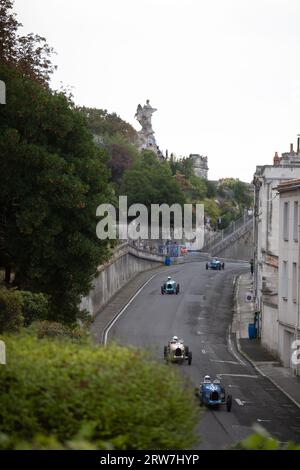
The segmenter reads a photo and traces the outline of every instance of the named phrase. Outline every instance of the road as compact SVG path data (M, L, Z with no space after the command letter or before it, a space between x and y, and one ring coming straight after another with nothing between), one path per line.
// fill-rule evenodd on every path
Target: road
M122 344L128 344L150 349L163 362L163 347L171 336L176 335L183 338L193 353L193 365L174 365L170 367L180 367L196 386L206 373L212 376L220 374L223 383L233 396L233 409L229 414L224 407L218 410L206 410L201 419L197 431L200 436L198 449L222 449L235 443L253 432L253 424L260 424L282 442L290 440L300 442L300 410L283 395L272 383L258 374L252 366L236 352L234 338L230 331L233 308L233 285L235 276L249 268L241 263L226 263L224 271L206 271L204 261L186 263L172 267L169 272L180 285L180 295L160 295L160 287L167 273L159 273L148 283L128 307L109 332L108 341L115 340Z

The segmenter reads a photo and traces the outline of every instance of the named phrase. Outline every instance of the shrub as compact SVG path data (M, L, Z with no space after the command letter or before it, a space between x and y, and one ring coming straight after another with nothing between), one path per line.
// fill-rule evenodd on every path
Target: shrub
M30 325L33 321L40 320L47 320L49 313L49 304L48 299L45 294L39 293L35 293L28 291L20 291L21 296L22 300L22 309L24 320L24 325L26 326Z
M7 332L14 332L18 331L23 324L24 319L22 315L22 299L19 292L15 290L9 290L2 288L0 290L0 333Z
M88 442L97 448L122 449L180 449L191 448L195 440L194 428L198 419L193 391L175 369L156 362L138 350L116 346L94 347L88 345L47 339L39 340L27 334L6 335L7 365L2 369L0 379L0 419L2 435L0 445L6 449L18 447L22 441L35 443L45 435L48 439L48 447L56 442L64 447L69 441L74 441L85 425L89 428Z
M77 341L81 341L87 337L87 331L83 328L77 325L73 327L68 326L60 323L47 321L38 321L34 323L33 322L31 330L35 332L38 339L41 339L46 337L51 338L61 338L65 339L68 338Z

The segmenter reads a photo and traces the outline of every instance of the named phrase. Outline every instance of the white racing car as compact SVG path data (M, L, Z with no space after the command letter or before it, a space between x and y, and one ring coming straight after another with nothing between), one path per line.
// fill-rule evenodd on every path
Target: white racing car
M164 357L167 363L170 362L182 363L186 360L190 366L192 362L192 353L189 349L189 347L185 345L183 340L178 338L177 336L173 336L172 340L168 341L168 345L164 346Z

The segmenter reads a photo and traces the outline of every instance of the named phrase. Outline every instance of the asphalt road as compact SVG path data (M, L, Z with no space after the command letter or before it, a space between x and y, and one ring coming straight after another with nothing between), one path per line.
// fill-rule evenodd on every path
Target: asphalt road
M170 274L180 285L180 295L161 295L160 287L167 274L161 272L150 281L128 307L109 332L108 341L115 340L122 344L129 344L149 349L163 362L163 347L174 334L183 338L193 354L192 366L171 364L170 367L180 367L181 371L188 376L196 386L206 373L213 377L219 374L226 388L233 397L233 409L229 414L224 406L217 410L206 410L201 419L198 428L200 438L199 449L222 449L244 438L253 432L253 424L260 424L282 442L290 440L300 442L300 410L291 402L272 384L266 379L260 376L250 364L235 351L235 338L230 332L233 308L233 284L235 276L249 268L241 263L226 263L224 271L206 271L204 262L190 262L170 268Z

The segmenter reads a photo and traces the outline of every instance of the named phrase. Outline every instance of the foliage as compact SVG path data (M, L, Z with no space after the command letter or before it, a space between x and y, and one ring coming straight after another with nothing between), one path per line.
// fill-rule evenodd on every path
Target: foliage
M88 337L88 330L78 324L68 325L56 322L52 322L45 320L41 321L36 321L32 323L30 327L25 330L25 332L30 334L39 339L48 338L68 339L77 342L83 343Z
M255 426L256 433L252 434L244 440L237 444L234 448L236 450L300 450L300 444L296 444L290 441L286 443L282 443L270 435L265 429L260 426Z
M66 446L69 441L75 441L85 425L88 429L87 436L90 443L98 448L131 449L181 449L190 448L195 441L194 428L198 418L192 389L186 383L184 378L174 369L158 363L138 350L115 346L99 347L51 339L38 340L27 334L5 336L7 351L7 364L0 374L0 412L1 432L0 445L6 449L20 447L20 442L25 441L30 442L33 447L37 445L56 448L57 444ZM45 442L41 444L41 436L48 436Z
M49 47L44 38L36 34L29 34L25 36L18 35L18 30L22 25L17 21L16 16L12 11L13 5L13 0L0 0L0 62L10 66L15 67L23 74L28 77L35 80L44 85L48 84L51 75L56 67L51 64L51 57L53 53L53 49Z
M118 189L121 183L124 172L129 169L132 165L139 157L139 153L136 147L119 134L117 134L111 137L106 137L104 141L105 148L110 158L108 162L108 168L110 169L112 182L116 184L116 189Z
M2 288L0 290L0 333L7 332L17 332L23 324L24 319L22 313L22 299L19 292L15 290L9 290Z
M119 135L124 138L129 142L134 143L137 138L137 133L135 129L128 123L120 118L116 113L110 113L106 110L93 108L83 107L79 107L78 109L84 116L87 122L87 124L92 133L98 136L107 137L107 136L111 137L117 135Z
M88 293L97 265L107 256L106 243L96 238L95 230L97 221L95 215L97 206L103 202L110 202L111 192L108 183L107 156L104 150L97 148L82 116L74 107L73 103L62 93L53 93L9 68L0 64L0 73L7 86L7 105L0 108L0 152L1 164L0 185L1 189L0 196L1 217L0 222L0 265L5 266L9 263L15 270L15 284L22 289L45 293L49 298L52 319L68 321L73 322L78 314L79 297Z
M168 163L164 161L159 161L155 154L151 151L143 151L140 158L136 160L130 169L125 172L121 189L122 193L128 197L128 205L139 203L146 205L149 209L152 204L160 204L165 203L171 205L174 203L184 204L185 198L175 177L173 177Z
M205 217L209 217L211 221L211 226L215 226L217 224L217 220L220 215L220 210L219 206L215 200L206 198L200 202L204 204L204 213Z
M30 291L19 291L21 296L22 306L22 312L24 319L24 325L26 326L30 325L33 321L47 319L49 315L49 303L48 299L44 294L40 293L34 293Z

